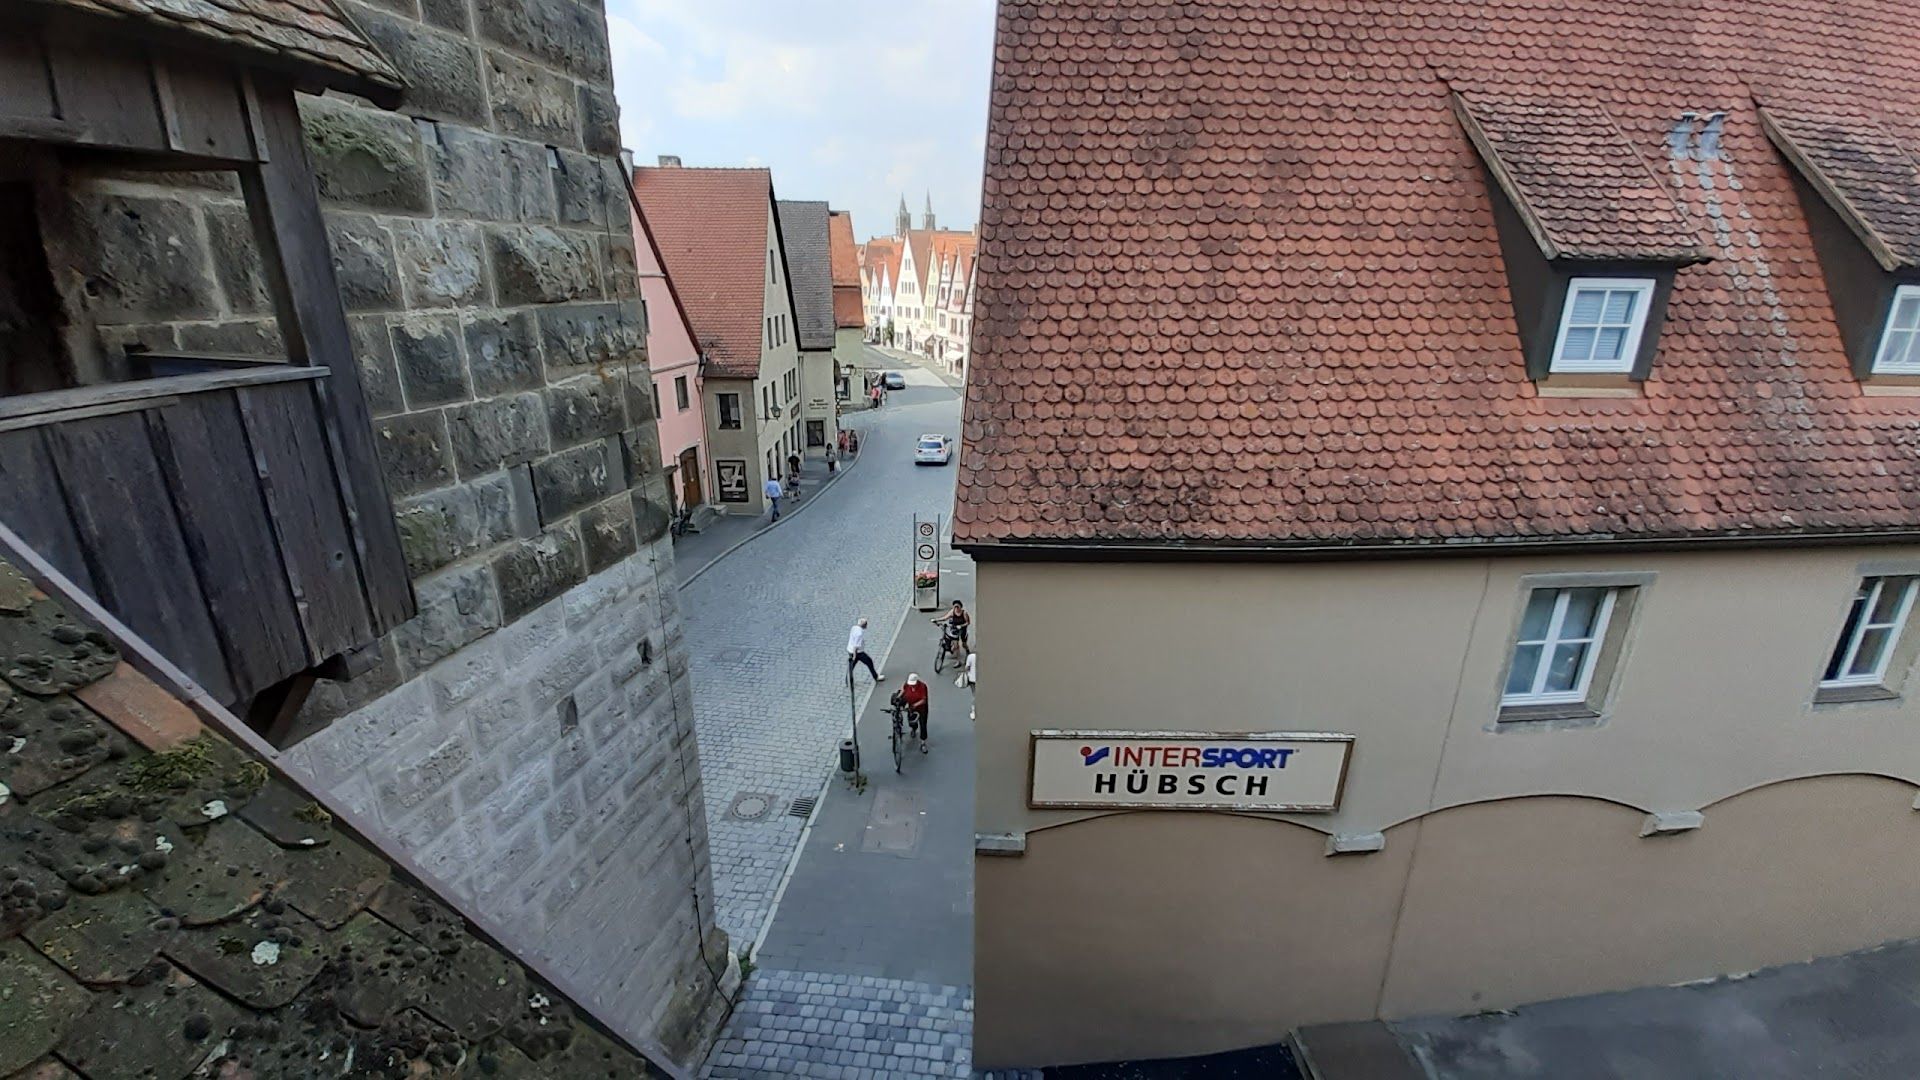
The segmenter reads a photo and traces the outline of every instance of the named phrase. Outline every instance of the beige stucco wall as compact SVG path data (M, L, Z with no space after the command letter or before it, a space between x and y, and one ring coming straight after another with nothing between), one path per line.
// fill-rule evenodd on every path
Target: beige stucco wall
M784 473L786 452L781 438L793 431L798 421L799 400L791 400L785 391L785 375L799 370L800 356L783 261L778 261L780 278L777 284L767 282L763 274L763 319L783 315L787 332L783 343L762 349L758 377L752 380L723 378L709 375L704 379L704 404L707 420L711 463L707 480L714 502L728 513L757 514L767 512L761 489L766 479L766 452L774 450L780 473ZM719 503L718 462L725 460L746 460L748 501L741 503ZM738 429L720 429L718 395L724 393L739 394L744 425ZM768 417L763 410L763 389L770 386L782 410L780 417ZM768 251L774 251L778 236L771 207L767 223Z
M984 1067L1196 1052L1271 1041L1299 1022L1504 1006L1556 995L1707 976L1920 935L1920 861L1901 857L1920 837L1911 802L1920 774L1920 719L1911 700L1815 707L1812 695L1860 573L1920 563L1920 551L1877 549L1304 564L1156 565L977 564L983 678L977 694L979 831L1026 835L1026 855L977 861L976 1061ZM1036 728L1330 730L1357 736L1342 810L1281 820L1209 814L1029 810L1024 803L1029 730ZM1528 575L1570 572L1645 573L1614 693L1595 727L1494 731L1499 684ZM1640 838L1646 811L1703 810L1705 827L1679 836ZM1379 854L1325 857L1321 832L1384 833Z

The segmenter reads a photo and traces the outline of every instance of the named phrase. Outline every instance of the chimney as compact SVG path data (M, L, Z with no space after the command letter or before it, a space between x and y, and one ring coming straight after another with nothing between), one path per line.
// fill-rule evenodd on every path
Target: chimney
M671 155L663 154L658 156L657 162L659 167L668 168L674 168L681 167L682 163L681 158L676 155Z

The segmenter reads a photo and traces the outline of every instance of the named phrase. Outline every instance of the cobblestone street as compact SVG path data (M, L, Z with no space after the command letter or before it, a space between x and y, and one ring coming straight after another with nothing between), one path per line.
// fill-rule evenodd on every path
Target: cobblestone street
M850 719L844 668L846 629L862 614L871 620L868 650L878 659L891 644L909 593L912 516L949 513L956 468L916 467L910 455L914 438L924 430L958 434L959 397L933 374L870 352L869 364L903 370L910 383L877 412L857 411L845 423L862 431L862 459L847 476L818 495L805 510L750 540L685 587L679 597L686 616L718 920L740 950L760 935L807 817L790 813L795 801L819 797ZM863 670L858 681L863 701L869 685Z

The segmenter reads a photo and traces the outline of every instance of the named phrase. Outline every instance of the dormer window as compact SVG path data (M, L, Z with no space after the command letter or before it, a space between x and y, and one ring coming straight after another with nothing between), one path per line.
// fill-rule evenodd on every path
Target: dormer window
M1651 373L1667 302L1680 268L1709 259L1690 220L1643 155L1598 105L1586 99L1503 95L1494 101L1454 95L1456 114L1487 170L1488 188L1528 373L1539 385L1576 393L1628 393Z
M1920 375L1920 286L1904 285L1896 289L1889 318L1872 369L1875 374Z
M1777 101L1760 109L1763 129L1793 168L1796 192L1808 219L1809 232L1825 278L1834 316L1855 377L1878 392L1913 393L1920 384L1920 219L1910 208L1920 201L1920 172L1902 139L1870 115L1824 106L1817 110Z
M1568 285L1567 297L1549 368L1552 373L1631 373L1657 285L1653 278L1573 278Z

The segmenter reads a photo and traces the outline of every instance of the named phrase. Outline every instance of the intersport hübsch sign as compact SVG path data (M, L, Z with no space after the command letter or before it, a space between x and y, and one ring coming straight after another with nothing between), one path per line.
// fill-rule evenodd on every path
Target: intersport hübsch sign
M1306 812L1329 812L1338 809L1354 736L1335 733L1074 731L1033 730L1029 805L1034 808L1142 808Z

